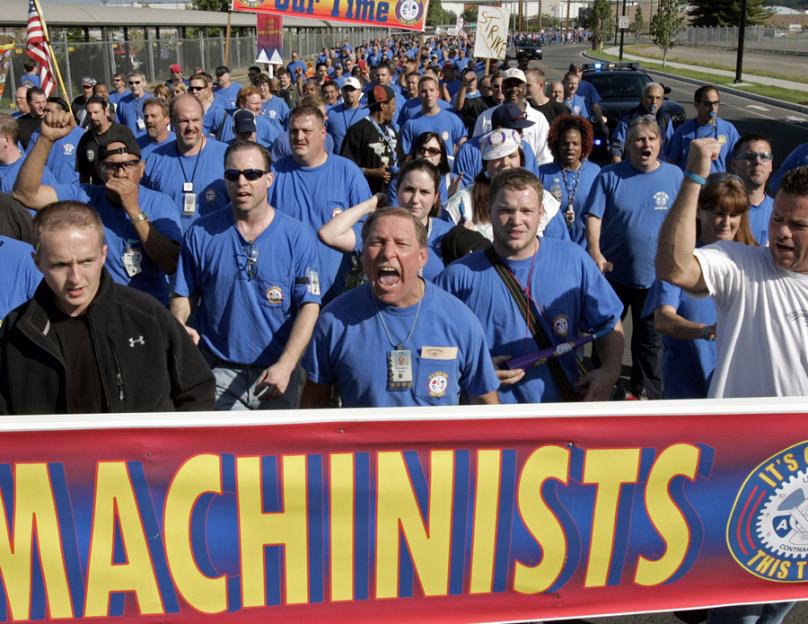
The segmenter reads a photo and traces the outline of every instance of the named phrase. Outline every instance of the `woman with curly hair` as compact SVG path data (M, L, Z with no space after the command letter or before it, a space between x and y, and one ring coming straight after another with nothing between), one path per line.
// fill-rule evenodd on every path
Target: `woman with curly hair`
M539 166L539 176L545 188L560 202L563 215L568 227L571 240L586 248L586 220L584 214L585 202L594 181L600 170L599 166L586 160L593 149L593 133L591 125L584 117L568 115L559 115L551 125L548 136L548 145L554 157L554 162Z
M693 297L680 288L664 281L656 280L649 291L643 314L644 318L653 314L655 329L663 335L663 358L662 363L663 399L706 398L712 374L716 364L716 337L721 328L716 326L716 311L713 297ZM700 192L698 200L697 247L723 240L757 246L749 225L749 202L747 190L741 178L732 174L717 173L708 177Z

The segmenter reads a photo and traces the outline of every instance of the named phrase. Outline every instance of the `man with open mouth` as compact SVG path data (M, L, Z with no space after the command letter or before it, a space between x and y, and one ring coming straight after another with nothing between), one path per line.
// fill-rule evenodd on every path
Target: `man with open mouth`
M335 387L345 407L444 405L459 404L461 391L473 402L499 404L497 389L500 384L490 358L480 322L467 307L454 297L423 279L418 272L427 264L428 252L426 227L411 213L403 207L374 211L362 227L362 263L369 282L346 292L323 309L303 363L308 375L300 407L327 407Z

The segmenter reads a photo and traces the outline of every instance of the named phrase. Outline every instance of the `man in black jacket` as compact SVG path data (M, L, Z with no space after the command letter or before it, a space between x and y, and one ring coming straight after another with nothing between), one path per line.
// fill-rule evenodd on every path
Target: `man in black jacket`
M35 219L36 264L45 277L33 298L12 312L0 328L0 414L129 412L146 411L200 410L213 408L214 381L206 362L186 332L156 299L127 287L114 284L104 268L107 251L102 223L92 207L76 202L57 202L39 211Z

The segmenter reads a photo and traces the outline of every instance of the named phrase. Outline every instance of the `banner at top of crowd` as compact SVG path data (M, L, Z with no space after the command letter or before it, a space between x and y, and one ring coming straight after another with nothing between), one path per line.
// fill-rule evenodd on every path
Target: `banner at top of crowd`
M233 0L231 10L262 13L313 19L337 21L364 25L413 30L420 31L424 30L429 0Z

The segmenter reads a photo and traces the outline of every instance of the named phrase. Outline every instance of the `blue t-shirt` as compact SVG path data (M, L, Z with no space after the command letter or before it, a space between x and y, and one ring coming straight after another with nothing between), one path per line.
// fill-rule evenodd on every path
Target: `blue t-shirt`
M173 132L169 132L167 137L164 141L160 142L153 141L148 134L138 138L137 141L141 151L141 158L144 162L153 151L162 146L172 141L176 141L176 136Z
M585 159L577 172L566 172L566 175L562 175L562 167L555 162L539 166L539 176L545 189L554 195L560 191L559 201L561 205L559 212L563 215L568 207L570 191L574 193L573 209L576 215L571 227L568 227L570 239L586 249L586 201L595 179L601 170L599 166Z
M308 68L306 63L301 60L297 60L290 63L286 66L291 75L293 83L297 79L296 72L297 67L301 69L304 77L305 78Z
M278 212L268 226L253 243L256 251L252 252L236 227L232 210L226 209L198 219L188 231L184 243L177 273L176 294L186 297L200 294L200 304L195 315L194 324L206 348L217 357L229 363L269 366L275 363L281 355L288 341L297 312L306 303L320 303L316 247L312 232L296 220ZM255 259L253 278L247 271L249 258Z
M121 98L117 105L117 112L118 122L128 127L136 138L146 134L145 122L144 120L143 105L150 97L147 93L137 99L133 94L129 94Z
M354 109L347 108L342 103L335 106L328 111L327 120L327 130L333 141L336 154L340 153L342 144L348 129L355 123L369 115L369 109L361 106Z
M374 298L369 285L364 284L338 297L322 311L303 362L309 379L316 383L337 385L344 407L458 405L461 389L473 396L480 396L497 389L499 384L479 322L469 309L454 297L427 282L419 310L417 305L401 308L386 305ZM381 317L394 341L404 341L412 329L412 335L402 346L411 352L413 382L410 388L388 389L387 370L388 353L393 349L381 322Z
M727 171L727 164L731 157L734 147L740 136L736 128L732 123L717 117L715 125L709 124L698 126L695 119L689 119L676 129L666 148L665 157L668 162L678 165L682 170L686 168L688 157L690 142L697 138L713 138L718 140L722 145L718 158L711 163L711 173Z
M108 98L109 102L116 105L126 96L131 95L131 91L127 88L124 92L120 93L114 90L110 91Z
M639 115L630 116L624 113L620 118L611 137L609 150L610 154L620 156L622 159L625 149L625 142L629 125ZM664 134L660 153L664 154L667 146L674 134L674 128L671 120L668 116L666 126L663 130ZM655 117L659 122L659 116Z
M400 109L397 118L398 125L403 128L403 125L408 121L421 113L422 107L422 101L418 96L407 100ZM451 105L442 99L438 99L437 103L440 109L445 110L451 110Z
M595 86L591 83L585 80L580 80L579 85L576 91L576 95L583 97L586 103L587 109L591 110L593 104L597 104L602 100Z
M226 142L222 137L222 133L229 116L222 105L214 101L205 113L203 119L203 131L204 135L210 138Z
M25 159L22 155L18 160L10 164L4 164L0 163L0 192L7 193L11 193L13 189ZM58 182L50 169L46 166L43 171L41 180L41 184L51 186L58 184Z
M284 158L291 157L292 151L288 132L284 132L277 136L272 146L270 152L271 159L273 163L278 162ZM324 146L326 152L330 154L335 154L333 138L328 134L326 134Z
M662 338L663 348L662 370L663 376L663 399L683 399L706 398L712 376L716 363L716 343L700 339L694 340L679 340L663 334ZM678 287L664 281L656 280L649 291L643 313L643 317L652 315L656 309L664 305L672 306L678 315L690 321L710 325L716 322L716 313L714 301L710 297L695 298Z
M22 75L19 80L19 85L26 85L36 87L41 87L41 81L40 77L37 73L31 72Z
M256 142L267 149L271 149L278 137L282 135L283 131L282 127L262 115L259 115L254 117L256 126ZM230 143L236 138L233 117L229 114L225 120L223 129L221 133L221 142Z
M458 116L446 110L441 110L435 115L429 116L419 113L403 124L401 133L402 149L405 154L409 154L413 143L422 133L431 131L437 133L442 139L446 148L446 152L451 163L454 157L454 147L466 137L466 128Z
M78 144L86 129L76 125L67 136L53 143L46 162L47 169L51 171L56 181L60 184L79 184L79 174L76 168L76 151ZM31 136L25 154L29 154L41 134L37 129Z
M571 114L583 117L588 120L590 117L589 111L586 100L581 95L576 94L569 98L565 98L563 102L570 111Z
M634 168L628 160L620 163L603 168L596 178L586 202L587 213L602 219L600 245L603 256L614 265L613 271L607 275L610 279L630 288L649 288L655 279L655 259L659 230L678 193L683 177L682 171L673 165L660 162L657 169L649 173L643 173Z
M230 112L236 108L236 102L238 94L242 87L241 83L231 82L230 86L226 88L217 87L214 91L214 98L216 102L224 108L226 112Z
M749 225L752 234L759 245L764 246L768 245L769 239L768 233L769 223L773 207L773 198L765 194L763 201L757 205L751 205L748 214Z
M92 205L98 213L104 225L108 251L105 266L116 283L129 286L151 295L167 306L169 295L167 274L154 263L145 251L133 225L124 209L110 201L103 185L60 185L55 188L59 200L74 200ZM179 218L169 197L140 185L138 199L139 207L149 218L149 222L166 238L179 244L182 240ZM140 271L132 275L127 272L125 261L127 255L131 258L136 258L134 271Z
M298 165L290 155L273 164L274 180L269 192L270 203L278 210L300 221L311 228L315 236L320 227L342 211L372 197L370 189L361 171L352 161L331 153L322 165L314 167L303 167ZM318 240L320 279L323 301L327 302L344 290L346 273L350 267L350 259L348 255L327 246Z
M458 175L462 172L462 179L460 184L458 190L472 185L476 176L480 173L484 167L484 162L481 155L480 142L483 135L479 135L471 138L461 146L454 161L453 168L453 174ZM535 174L539 174L536 164L534 151L526 141L522 140L521 145L525 160L523 168Z
M769 188L772 193L776 194L782 182L783 178L787 172L804 165L808 165L808 143L804 143L793 150L787 157L769 181Z
M283 132L286 128L290 111L289 107L283 98L276 96L271 96L273 97L262 104L261 114L274 125L277 127L279 133Z
M32 298L38 286L42 279L42 275L36 267L32 257L33 247L29 244L15 239L0 235L0 263L4 267L0 274L0 323L10 311Z
M224 156L227 146L220 142L206 138L206 145L194 156L180 156L177 147L177 142L173 141L159 147L152 152L146 161L142 183L148 187L166 194L173 200L184 233L196 218L226 207L229 203L226 187L222 178L224 169ZM183 185L187 182L192 183L196 199L195 212L189 213L184 211L184 196Z
M583 249L570 242L543 238L535 259L504 260L522 287L529 287L530 297L539 313L546 335L557 345L577 338L580 333L590 333L614 327L621 316L623 307L612 288ZM484 252L476 252L453 262L436 280L436 284L456 296L468 306L481 321L492 356L503 355L515 356L538 352L538 347L526 323L524 308L517 306L507 288ZM527 368L525 376L518 384L500 387L500 398L503 403L530 403L563 401L563 396L553 377L548 364ZM574 351L558 358L570 382L574 384L579 378Z

